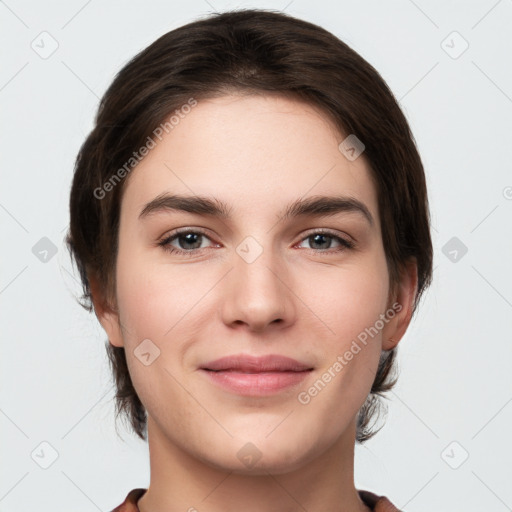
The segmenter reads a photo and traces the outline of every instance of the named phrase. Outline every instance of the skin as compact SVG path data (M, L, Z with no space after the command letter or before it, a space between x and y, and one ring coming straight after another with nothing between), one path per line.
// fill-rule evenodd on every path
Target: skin
M396 292L391 293L380 227L376 190L364 154L351 163L337 147L344 138L327 117L309 104L276 96L233 95L201 101L144 159L130 174L122 199L114 307L107 307L98 282L92 281L95 311L113 346L125 347L129 369L136 391L147 410L151 473L149 489L138 502L141 512L196 510L214 512L251 511L367 511L355 488L353 474L356 415L371 389L381 351L393 348L401 339L410 321L417 284L416 265L406 265ZM299 385L265 397L247 397L216 387L197 367L222 356L240 353L255 355L282 354L310 364L314 369ZM321 195L347 195L364 203L375 220L372 226L361 213L352 211L317 217L281 218L282 209L294 200ZM215 197L230 206L230 217L225 219L178 211L159 211L140 219L139 214L147 203L162 193ZM298 401L298 393L309 389L350 347L352 342L396 302L403 307L306 406ZM178 228L203 229L208 233L196 245L176 237L171 245L191 254L171 254L157 243ZM248 235L261 245L262 254L250 264L235 250ZM159 348L161 354L147 367L133 353L145 338ZM248 441L257 447L262 456L253 467L246 467L236 454ZM308 237L318 228L329 230L327 238L316 243ZM354 242L355 248L344 248L331 233Z

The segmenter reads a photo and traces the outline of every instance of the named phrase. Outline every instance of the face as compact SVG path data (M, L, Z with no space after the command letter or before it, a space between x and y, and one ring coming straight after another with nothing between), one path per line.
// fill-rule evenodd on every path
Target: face
M377 195L364 154L351 162L337 147L344 138L326 117L305 103L271 96L227 96L199 102L149 153L132 172L125 187L121 208L116 283L117 316L111 313L100 316L112 344L125 347L130 374L154 432L163 441L212 466L238 472L272 471L276 473L293 470L339 443L350 430L374 380L381 350L391 348L403 334L406 296L389 297L388 271L381 235Z

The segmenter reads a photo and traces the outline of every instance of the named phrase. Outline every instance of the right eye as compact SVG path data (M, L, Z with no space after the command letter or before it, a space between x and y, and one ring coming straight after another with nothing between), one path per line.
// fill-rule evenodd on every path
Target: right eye
M186 254L189 255L200 249L208 247L209 246L202 243L210 240L205 233L199 230L183 229L171 233L158 243L164 250L170 253ZM175 244L179 246L178 248Z

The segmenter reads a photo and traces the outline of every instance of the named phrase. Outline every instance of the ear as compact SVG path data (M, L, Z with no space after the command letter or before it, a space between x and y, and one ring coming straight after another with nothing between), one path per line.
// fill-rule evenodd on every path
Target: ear
M110 344L114 346L120 347L124 346L118 311L110 304L105 296L103 288L95 276L89 276L89 281L93 304L96 315L100 323L107 334Z
M396 312L394 317L389 321L383 330L382 345L382 350L390 350L397 346L399 342L404 335L410 323L412 316L414 303L417 292L418 279L416 258L412 258L404 266L401 272L400 280L390 298L389 308Z

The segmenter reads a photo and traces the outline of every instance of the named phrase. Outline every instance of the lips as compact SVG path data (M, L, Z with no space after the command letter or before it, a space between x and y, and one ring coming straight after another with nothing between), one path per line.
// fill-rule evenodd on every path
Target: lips
M241 354L221 358L206 364L199 369L209 381L227 392L248 397L261 397L278 394L288 389L296 387L309 375L313 368L309 365L288 357L277 355L269 355L257 357Z
M259 357L241 354L221 358L210 362L204 365L201 369L213 371L231 371L243 373L285 372L300 372L313 369L310 365L305 364L289 357L278 355L268 355Z
M289 357L272 354L260 357L256 357L245 354L239 354L231 356L223 357L205 364L200 370L209 381L225 391L247 397L262 397L276 395L290 389L296 388L305 380L313 369L310 365L298 361Z

